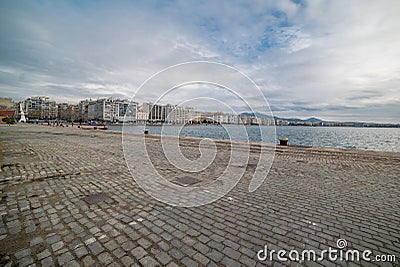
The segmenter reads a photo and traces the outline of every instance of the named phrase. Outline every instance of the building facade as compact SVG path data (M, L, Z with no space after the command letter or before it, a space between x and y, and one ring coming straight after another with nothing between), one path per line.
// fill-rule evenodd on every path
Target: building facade
M11 98L1 98L0 96L0 110L13 110L15 109L15 105L16 105L12 100Z
M13 102L11 98L0 98L0 124L3 123L3 119L7 118L11 118L15 120L18 119L18 104Z
M102 121L114 123L119 122L136 122L136 118L137 108L138 104L135 102L131 102L127 100L123 100L115 99L103 98L105 99L100 99L89 102L88 107L88 120Z
M163 120L167 123L174 124L185 124L189 122L195 115L194 108L167 104L164 108L164 116L165 120Z
M142 112L148 114L148 121L152 123L157 123L166 121L165 120L165 115L164 106L158 104L148 103L143 103L142 106Z
M117 120L117 113L118 113L117 109L114 104L114 101L111 99L97 99L99 100L94 100L88 103L88 120L114 122L118 121Z
M118 121L121 122L135 122L137 121L137 117L138 103L136 102L125 100L119 100L117 101L118 107Z
M53 120L58 118L58 107L55 101L50 101L49 97L41 96L34 96L36 97L31 97L25 100L25 112L29 119L30 119Z
M79 115L78 116L78 120L82 122L87 122L88 120L88 107L89 103L93 100L89 99L87 99L80 101L78 104L78 111Z
M149 116L149 112L145 112L143 108L143 105L139 105L141 106L138 106L136 116L136 121L139 123L146 123L148 120Z

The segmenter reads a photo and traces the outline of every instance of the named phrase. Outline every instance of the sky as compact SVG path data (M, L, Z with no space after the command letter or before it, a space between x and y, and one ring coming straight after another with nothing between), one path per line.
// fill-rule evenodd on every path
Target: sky
M275 116L305 118L314 116L327 120L383 122L400 123L400 1L324 1L320 0L308 1L182 1L0 1L0 97L12 97L16 102L31 96L45 95L59 102L76 103L84 98L116 97L129 99L133 96L136 101L155 101L167 88L148 87L138 95L139 88L149 77L173 65L194 61L209 61L229 65L246 75L257 85L268 102L271 111ZM215 103L244 108L233 95L207 84L184 86L167 100L183 103L200 108L218 109ZM251 103L261 98L251 90L241 87L237 93ZM194 96L214 98L213 104L187 98ZM255 103L255 111L268 113L269 108Z

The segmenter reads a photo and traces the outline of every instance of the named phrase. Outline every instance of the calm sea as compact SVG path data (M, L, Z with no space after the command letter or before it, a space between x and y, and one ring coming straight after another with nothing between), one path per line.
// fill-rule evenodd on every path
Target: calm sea
M206 138L233 140L248 140L252 142L265 142L269 143L273 142L278 143L278 139L282 137L289 137L289 144L307 146L332 147L396 152L400 152L400 128L365 128L343 127L313 127L291 126L280 126L276 127L276 136L274 133L274 127L262 126L247 126L245 127L228 125L222 126L163 126L146 126L146 129L152 134L161 134L177 136L201 137ZM134 133L142 133L145 126L126 126L124 131ZM110 126L108 129L122 131L122 126Z

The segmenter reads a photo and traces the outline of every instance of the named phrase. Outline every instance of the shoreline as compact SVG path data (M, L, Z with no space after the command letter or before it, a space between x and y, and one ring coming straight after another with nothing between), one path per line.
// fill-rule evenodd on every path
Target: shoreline
M295 148L317 150L337 152L342 151L354 151L377 153L389 153L400 154L400 152L392 151L388 151L368 149L346 148L343 147L315 146L291 144L289 139L289 146L280 146L277 142L276 144L259 142L248 142L241 140L231 140L212 138L207 137L215 142L220 143L228 143L232 142L237 143L247 143L253 146L261 146L281 148ZM98 132L119 134L123 134L122 131L109 129L93 129L93 127L80 128L75 123L74 126L69 125L68 127L64 126L57 126L34 124L14 124L9 127L16 127L22 126L29 127L47 127L57 129L63 129L68 130L68 129L89 131L92 132ZM187 136L182 136L178 138L189 140L191 139L196 140L200 140L205 139L201 137ZM177 136L164 134L163 137L172 138L177 138ZM155 134L149 133L148 136L162 136L159 134ZM141 136L144 134L136 133L128 133L134 135ZM7 125L1 125L0 127L8 127ZM166 125L169 126L177 126L175 125ZM154 127L160 127L159 125ZM286 125L281 127L287 127ZM297 125L292 127L298 127Z

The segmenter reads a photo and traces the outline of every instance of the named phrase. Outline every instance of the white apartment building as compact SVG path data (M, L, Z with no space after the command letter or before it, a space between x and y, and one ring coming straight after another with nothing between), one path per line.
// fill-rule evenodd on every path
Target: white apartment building
M114 99L104 98L105 99L100 99L89 102L88 107L88 120L92 120L110 122L136 122L136 115L138 103L125 100Z
M194 108L167 104L164 108L164 113L165 121L166 123L179 124L185 124L189 122L194 116L195 115Z
M121 122L135 122L137 121L137 117L138 103L136 102L131 102L127 100L119 100L118 102L117 100L118 108L118 121Z
M140 123L144 123L148 121L149 116L149 112L145 112L144 110L144 105L142 105L138 107L136 114L136 121ZM146 108L148 109L148 107L145 107Z

